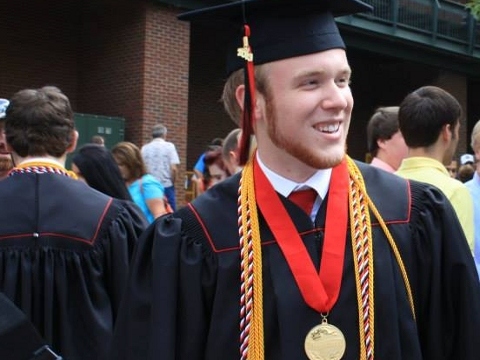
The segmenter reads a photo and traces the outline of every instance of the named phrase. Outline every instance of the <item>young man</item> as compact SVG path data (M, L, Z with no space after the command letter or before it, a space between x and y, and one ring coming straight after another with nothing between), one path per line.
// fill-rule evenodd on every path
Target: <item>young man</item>
M172 209L175 210L176 206L175 183L178 171L178 164L180 164L179 156L173 143L166 141L167 133L167 128L161 124L156 124L152 130L152 136L153 140L141 148L141 154L150 174L154 176L165 188L165 194Z
M407 95L400 105L399 116L400 129L409 149L408 157L404 159L396 174L406 178L431 184L440 189L450 201L455 210L463 229L470 248L473 252L474 235L473 206L472 199L466 186L456 179L451 177L446 168L452 161L458 144L460 121L463 112L461 106L453 96L441 88L430 86L424 86Z
M367 4L351 0L323 1L304 0L260 1L251 0L227 4L182 16L193 21L233 20L236 31L245 23L245 39L240 33L235 39L227 66L230 74L225 98L235 107L244 106L240 158L244 159L249 149L247 140L253 129L257 143L257 151L247 162L241 173L228 178L172 216L163 217L147 231L138 246L113 345L112 359L195 359L273 359L277 360L324 359L451 359L478 359L480 347L473 339L480 332L480 286L472 258L459 223L447 199L432 186L404 179L345 157L345 143L354 102L349 85L351 72L344 45L333 16L368 10ZM245 62L237 53L247 58L247 77L241 74Z
M12 164L11 156L7 149L4 126L5 126L5 112L10 102L6 99L0 99L0 181L7 177L9 172L13 167L13 162Z
M367 133L368 149L372 156L371 165L382 169L389 172L394 172L398 169L403 159L408 155L408 148L399 129L398 120L398 107L394 106L392 107L381 107L376 110L370 119L367 126Z
M36 327L43 338L66 360L105 359L110 342L122 292L125 286L131 254L138 237L146 226L145 220L126 203L107 196L93 189L83 182L76 180L74 173L66 170L64 166L67 154L75 149L78 134L75 130L73 114L68 98L56 87L44 87L39 89L25 89L14 94L6 111L5 126L7 144L15 164L8 177L0 182L0 290L16 304Z
M473 200L474 208L474 221L475 227L474 236L474 257L477 269L480 277L480 121L477 121L472 131L471 138L471 147L474 152L474 159L468 159L473 161L476 170L471 180L465 183L466 186L469 190Z

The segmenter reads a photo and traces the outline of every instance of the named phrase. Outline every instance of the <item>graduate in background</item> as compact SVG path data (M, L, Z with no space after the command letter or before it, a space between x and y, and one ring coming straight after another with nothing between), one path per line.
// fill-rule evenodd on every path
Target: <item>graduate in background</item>
M77 180L74 173L65 169L66 155L74 150L78 139L73 113L68 97L55 87L48 86L38 89L25 89L14 94L6 111L5 132L8 148L16 165L0 185L0 272L0 290L22 310L53 350L69 360L100 359L106 358L120 301L126 282L131 255L140 232L144 230L145 221L138 216L134 217L124 201L112 198L93 189L83 182Z
M223 181L174 214L163 217L147 230L136 249L134 263L114 336L111 359L212 360L216 359L295 360L341 359L346 360L373 359L411 360L432 359L479 359L480 344L473 340L480 332L480 286L471 254L453 209L441 192L432 186L405 179L351 159L344 152L353 105L350 83L351 71L334 17L369 10L369 5L353 0L245 0L183 14L181 19L208 24L216 21L231 25L236 34L229 52L225 100L236 108L243 107L240 163L245 165L242 172ZM257 152L248 159L249 139L254 132L257 143Z

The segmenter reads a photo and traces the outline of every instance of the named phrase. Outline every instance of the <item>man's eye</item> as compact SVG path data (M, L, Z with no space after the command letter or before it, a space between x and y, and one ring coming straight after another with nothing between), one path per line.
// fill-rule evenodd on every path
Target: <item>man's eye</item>
M317 79L308 79L302 82L302 86L309 87L314 87L318 86L319 82Z
M341 79L340 77L337 81L338 84L346 85L350 85L351 81L349 77L342 77Z

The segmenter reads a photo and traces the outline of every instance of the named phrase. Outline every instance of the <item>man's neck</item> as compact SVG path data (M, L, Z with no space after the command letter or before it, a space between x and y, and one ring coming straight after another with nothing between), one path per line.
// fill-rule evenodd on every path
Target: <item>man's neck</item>
M444 150L434 146L432 147L427 147L429 148L424 147L416 148L409 148L407 158L416 157L423 157L432 158L438 161L443 164L444 162L445 151Z
M275 173L285 178L298 183L302 183L311 177L317 170L307 165L285 152L279 156L277 153L273 152L262 151L262 149L257 149L257 155L266 167Z
M59 158L46 155L44 156L34 156L20 157L13 154L14 162L15 160L15 165L19 165L25 163L46 162L50 162L65 167L66 159L66 155Z
M398 169L398 165L394 164L393 163L389 158L388 155L382 152L378 152L376 157L383 162L389 166L394 170L396 170Z

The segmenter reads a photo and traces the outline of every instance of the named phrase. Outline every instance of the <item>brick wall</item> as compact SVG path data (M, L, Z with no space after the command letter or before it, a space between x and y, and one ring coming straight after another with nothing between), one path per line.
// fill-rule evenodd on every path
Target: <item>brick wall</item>
M167 139L175 144L181 161L180 172L176 183L177 203L182 205L184 197L184 183L186 166L188 115L188 82L189 60L189 41L190 37L189 24L178 20L176 16L180 10L171 7L148 4L146 14L145 48L143 82L143 105L141 134L135 134L135 139L143 144L151 140L151 127L158 123L162 123L168 128Z
M140 137L143 105L143 74L145 26L145 11L143 2L134 2L122 0L116 2L89 0L83 3L82 18L78 45L79 51L79 69L78 73L79 93L79 109L84 113L111 116L120 116L125 118L126 130L125 137L127 141L137 142Z
M69 96L72 106L76 106L77 90L77 30L80 20L77 15L79 3L47 0L39 2L34 1L27 4L23 2L11 1L0 12L0 32L1 36L0 47L1 60L0 79L0 97L9 97L17 91L26 88L37 88L46 85L54 85L59 87Z
M211 27L201 26L194 23L191 34L191 55L189 101L188 153L187 158L188 166L191 170L198 157L214 137L223 138L236 126L227 115L219 100L221 96L225 78L226 40L223 32Z

